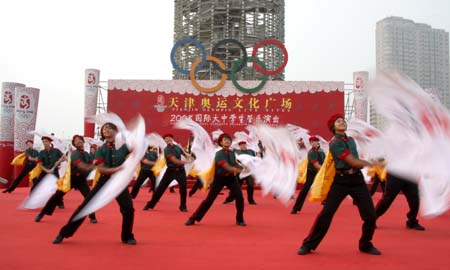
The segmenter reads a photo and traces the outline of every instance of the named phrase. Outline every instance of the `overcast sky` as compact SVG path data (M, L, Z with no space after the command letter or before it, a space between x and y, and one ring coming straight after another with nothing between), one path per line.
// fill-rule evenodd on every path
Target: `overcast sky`
M53 132L58 136L66 138L83 131L84 71L87 67L101 69L101 80L116 79L171 79L171 66L169 56L173 43L173 26L174 0L87 1L15 0L11 1L0 1L0 82L18 82L41 89L37 129ZM434 28L450 31L450 0L286 0L285 37L289 60L286 70L286 80L312 80L325 81L334 80L352 83L352 71L365 70L373 72L375 68L375 30L376 22L388 16L399 16L430 25Z

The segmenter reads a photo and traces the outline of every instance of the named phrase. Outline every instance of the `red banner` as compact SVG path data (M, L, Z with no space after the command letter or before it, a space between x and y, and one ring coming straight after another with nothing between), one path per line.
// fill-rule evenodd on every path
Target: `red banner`
M172 128L174 123L180 119L189 117L199 123L209 132L219 129L232 134L236 131L244 131L246 126L250 124L261 123L277 126L289 123L309 129L311 134L318 134L328 139L331 135L326 126L326 122L330 115L336 113L344 113L344 95L343 91L318 92L312 93L308 92L298 93L277 93L239 96L231 95L226 97L217 95L201 95L158 92L126 90L109 90L108 95L108 111L117 113L126 123L138 114L142 114L146 121L147 132L155 132L160 134L173 133L178 141L183 142L187 139L189 132Z

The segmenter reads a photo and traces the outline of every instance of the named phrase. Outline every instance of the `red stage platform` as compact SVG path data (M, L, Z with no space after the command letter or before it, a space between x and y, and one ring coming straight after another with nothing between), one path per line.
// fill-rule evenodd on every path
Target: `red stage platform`
M0 259L1 269L97 269L268 269L378 269L448 269L450 244L450 212L431 220L420 218L420 223L427 228L424 232L404 229L407 209L406 201L401 194L386 214L379 220L373 243L383 252L383 256L372 256L358 252L361 223L357 210L350 199L345 200L336 215L329 232L317 250L308 256L298 256L296 252L322 205L315 203L306 203L302 212L297 215L289 214L291 206L287 208L271 196L261 197L260 191L255 192L258 205L245 205L245 217L248 227L236 227L234 204L221 204L228 191L219 197L202 222L190 227L182 225L206 194L199 192L187 200L189 213L178 212L179 194L167 192L153 211L141 211L150 196L146 189L142 189L135 203L136 214L134 232L139 245L129 246L120 243L121 218L116 201L97 212L98 224L84 223L73 237L58 245L51 244L61 226L65 223L82 199L81 195L74 190L65 197L66 209L57 209L52 217L45 216L40 223L33 222L38 210L26 211L17 209L28 193L29 188L20 188L11 194L0 193L2 215L0 241ZM375 201L379 200L380 194L376 194Z

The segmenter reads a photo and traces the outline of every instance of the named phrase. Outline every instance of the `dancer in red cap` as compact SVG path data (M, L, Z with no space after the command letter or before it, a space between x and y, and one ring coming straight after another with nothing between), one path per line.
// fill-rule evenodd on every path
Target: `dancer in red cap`
M27 174L36 166L36 161L37 163L39 153L37 150L33 149L33 142L32 140L28 140L27 139L26 144L27 149L25 151L26 161L25 159L24 167L21 171L19 175L17 177L11 184L8 188L3 191L3 193L12 193L15 189L20 183Z
M149 178L151 186L150 190L153 192L155 191L155 187L156 179L154 174L152 170L151 170L155 164L158 158L158 155L157 148L150 146L148 146L147 150L144 156L141 161L141 168L138 176L134 185L133 186L132 190L130 193L132 198L135 199L137 196L142 185L147 178Z
M312 147L308 152L308 165L306 177L306 181L303 186L290 213L292 214L297 214L297 212L301 211L302 207L316 175L322 165L325 158L325 154L320 147L319 140L316 136L310 136L309 141Z
M200 222L210 208L224 186L227 186L234 195L236 202L236 224L240 226L246 226L243 216L244 208L244 201L242 192L236 176L238 174L242 171L242 168L238 166L235 158L235 154L230 149L232 139L230 135L224 133L219 136L217 143L222 146L222 149L215 153L215 167L214 180L211 185L209 192L205 200L203 200L199 207L185 223L186 226L194 225L196 221Z
M348 194L351 196L358 208L361 217L363 221L362 230L362 235L359 241L359 251L374 255L379 255L382 253L371 243L375 228L376 216L374 206L368 189L360 169L371 164L369 162L359 159L356 144L353 138L349 137L345 134L347 127L346 121L342 115L338 114L331 116L328 122L328 126L335 136L330 143L330 150L336 171L334 179L331 186L322 210L317 217L310 232L297 252L300 255L310 254L311 250L315 250L325 236L331 224L332 219L339 206Z
M244 182L246 183L247 191L247 197L248 203L252 205L256 205L257 204L254 199L254 188L255 182L254 178L250 175L244 178L237 178L239 179L239 183L241 187ZM241 155L241 154L245 154L256 157L256 152L252 150L247 148L247 144L245 141L241 141L237 144L239 145L239 150L236 151L236 154ZM234 197L231 191L230 191L228 196L227 197L224 202L224 204L232 202L234 199Z
M61 229L56 237L53 241L53 244L59 244L66 238L72 237L84 221L85 217L75 220L74 219L92 199L105 185L112 175L120 170L130 152L125 143L120 148L116 148L115 142L115 138L118 132L118 127L114 124L109 122L102 125L100 132L105 141L105 143L96 151L94 163L101 175L97 183L81 204L75 211L67 223ZM133 202L127 187L116 197L122 217L121 239L122 243L129 245L136 245L137 243L133 233L134 217L134 211Z
M187 195L187 182L186 173L184 165L193 161L191 159L185 160L181 160L181 155L187 157L191 157L179 146L174 144L172 134L167 134L163 136L163 137L167 145L164 150L164 154L167 164L167 169L158 186L152 196L151 200L147 202L143 210L153 209L159 201L167 188L172 181L175 180L179 183L180 203L179 210L182 212L188 212L186 203Z
M71 166L70 183L70 188L79 190L83 197L86 198L90 191L87 181L87 177L89 174L95 167L92 163L90 156L84 149L84 140L83 136L79 135L74 135L72 141L72 145L77 149L71 153L71 163L66 166ZM47 202L43 209L41 211L35 218L35 222L40 222L44 215L52 215L57 205L61 204L63 197L68 193L58 189ZM95 212L89 215L90 223L97 223Z
M45 149L39 152L37 164L41 167L42 171L40 175L37 178L33 179L33 185L31 189L32 191L44 177L46 174L50 173L54 174L59 179L58 165L66 158L60 150L53 147L52 143L53 139L47 136L42 136L41 139Z

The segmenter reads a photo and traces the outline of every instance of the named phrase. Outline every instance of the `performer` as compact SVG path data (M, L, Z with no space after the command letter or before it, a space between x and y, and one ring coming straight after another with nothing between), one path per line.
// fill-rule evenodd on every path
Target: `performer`
M37 150L33 149L33 142L32 140L28 140L27 139L26 144L27 149L25 150L25 154L26 158L24 166L20 173L15 180L11 183L9 187L4 190L3 193L12 193L15 189L20 183L27 174L36 166L36 161L37 163L39 153Z
M308 152L308 165L306 177L306 181L303 186L290 213L292 214L296 214L301 211L302 207L316 175L320 169L323 162L325 158L325 154L320 147L319 140L316 136L310 136L309 141L312 147Z
M112 123L105 123L101 128L101 134L105 141L105 142L96 152L94 163L101 174L99 181L76 210L66 225L62 227L59 233L53 241L53 244L58 244L62 242L64 238L72 237L86 217L84 217L75 221L73 219L88 203L102 188L112 175L121 169L121 165L125 162L126 156L130 153L125 143L117 150L115 146L115 137L118 131L117 127ZM123 243L130 245L136 245L136 241L133 233L134 211L132 199L126 187L116 198L119 205L122 216L122 222L121 239Z
M350 195L356 203L361 217L364 222L362 226L362 235L359 241L359 251L374 255L379 255L382 253L371 243L374 232L376 216L372 200L360 169L371 164L369 162L359 159L358 153L354 139L346 135L347 124L342 115L337 114L332 116L328 121L328 126L335 136L330 143L330 151L333 159L336 172L324 205L322 210L317 217L308 236L304 240L302 245L297 252L300 255L305 255L316 249L326 234L331 224L332 219L339 206L347 195Z
M232 139L230 135L224 133L219 136L217 141L223 148L216 153L215 158L215 169L214 180L211 185L209 192L205 200L203 200L199 207L185 223L186 226L194 225L196 221L200 222L224 186L227 186L231 191L236 199L235 206L236 204L236 224L240 226L246 226L243 216L244 208L244 201L241 189L235 174L242 172L242 168L237 165L234 154L230 149Z
M187 198L186 173L184 165L192 162L191 158L185 161L181 160L181 155L190 158L190 155L185 152L182 148L174 144L172 134L167 134L163 136L163 137L167 145L164 150L164 154L167 164L167 169L151 199L145 206L143 210L153 209L159 201L170 183L175 180L179 183L180 203L179 210L182 212L187 212L186 199Z
M156 179L152 170L151 170L158 158L157 148L155 148L151 146L149 146L144 156L141 161L141 168L139 174L133 187L131 192L131 196L134 200L136 198L140 189L140 188L146 179L149 178L151 185L151 191L154 192L155 190L155 185Z
M40 151L38 157L38 166L40 166L42 170L41 174L37 178L33 179L33 185L31 189L32 191L36 187L46 174L53 173L59 179L59 174L58 167L61 162L65 160L65 157L62 152L58 149L53 147L52 143L53 139L47 136L42 136L41 139L44 146L44 150Z
M250 175L244 178L238 178L238 180L241 187L244 182L246 182L247 190L247 197L248 203L252 205L256 205L256 203L254 199L254 188L255 182L254 178ZM240 149L234 152L239 155L244 154L246 154L252 156L256 156L256 152L251 149L248 149L245 141L240 141L238 144ZM231 189L228 196L225 200L224 204L232 202L234 199Z
M401 190L405 196L407 200L409 207L409 211L407 214L406 228L422 231L426 229L421 225L420 225L417 219L417 215L419 210L419 203L420 205L418 186L417 184L394 175L388 172L387 176L387 180L385 192L380 200L377 204L375 210L377 219L383 215L388 209Z
M90 161L92 161L93 162L95 158L95 154L97 147L97 146L93 144L91 145L90 146L89 153Z
M72 139L72 145L77 149L71 153L71 163L67 166L71 166L70 177L70 184L71 188L79 190L85 199L90 191L86 178L90 174L88 173L96 167L92 164L93 160L90 160L90 155L84 149L84 140L83 136L79 135L74 135ZM35 218L35 222L40 222L44 215L52 215L57 205L58 205L62 202L63 198L67 192L58 189L47 202L43 209L41 211ZM97 223L95 212L89 215L90 223Z

